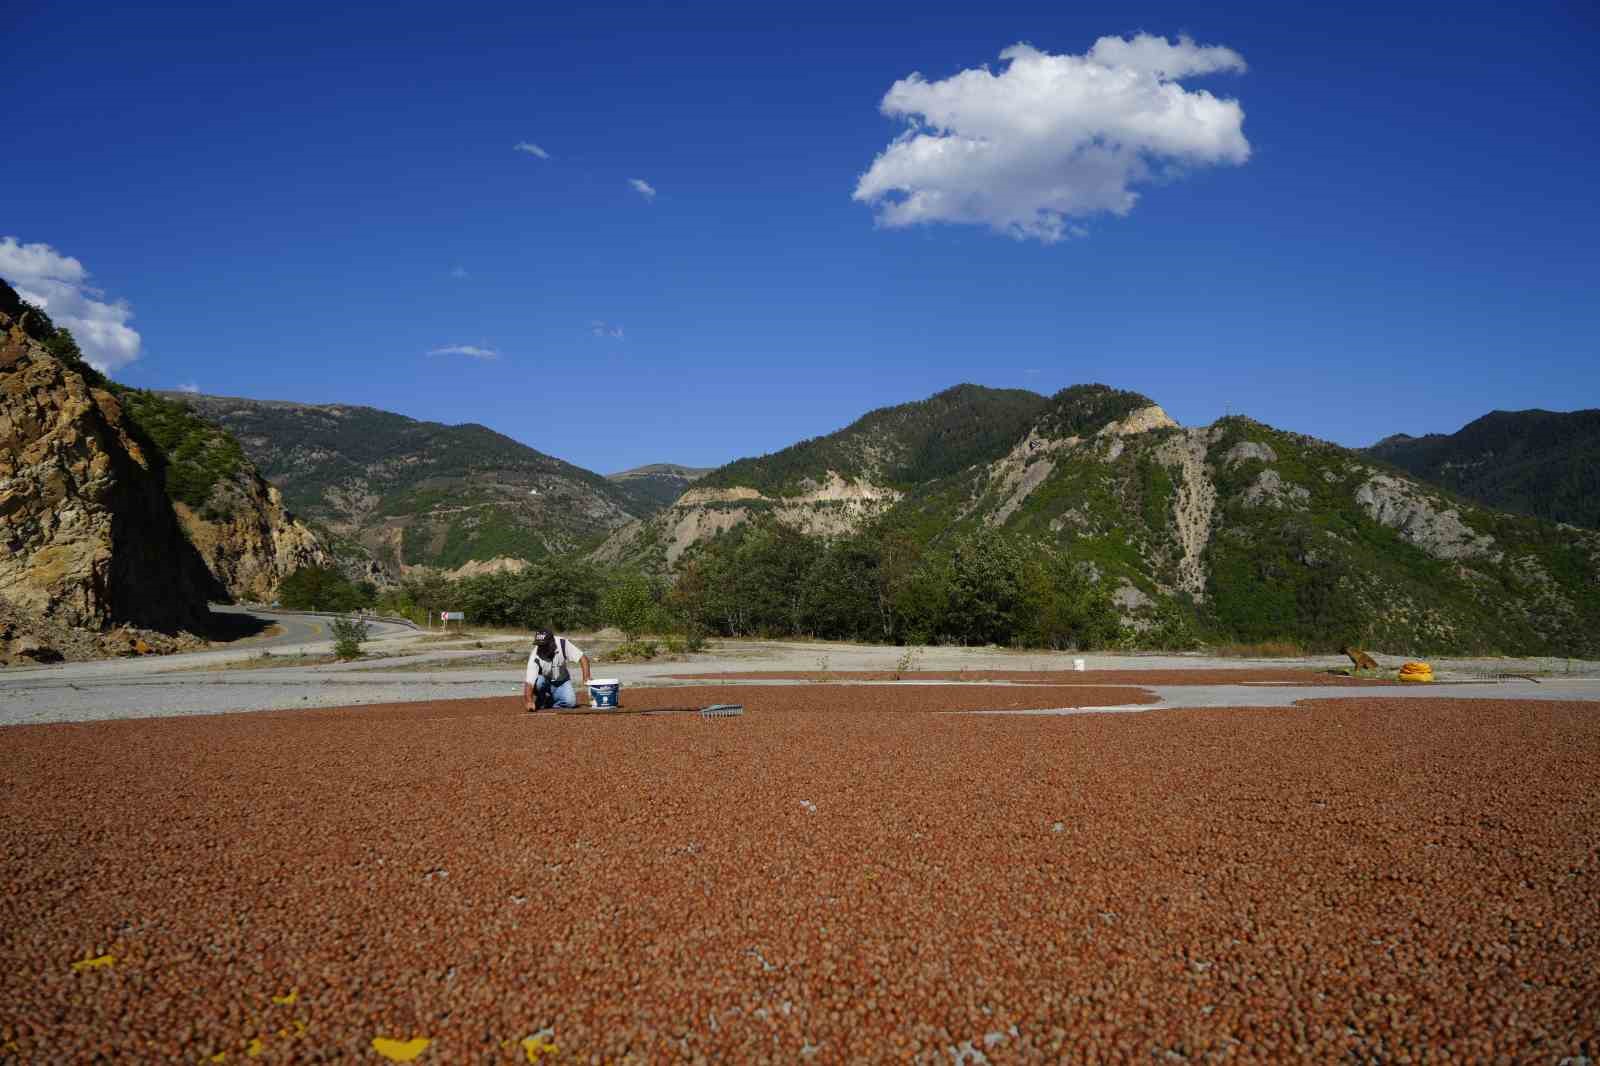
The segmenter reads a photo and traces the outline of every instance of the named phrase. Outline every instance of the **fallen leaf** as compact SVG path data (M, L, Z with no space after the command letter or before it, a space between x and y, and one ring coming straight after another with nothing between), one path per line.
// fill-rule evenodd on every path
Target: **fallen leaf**
M289 993L282 996L275 995L271 997L272 1001L275 1005L292 1005L298 1001L298 990L293 990Z
M538 1063L541 1056L546 1054L555 1055L559 1050L559 1046L547 1040L540 1034L525 1039L521 1042L528 1062L534 1064Z
M427 1037L417 1037L407 1042L384 1037L375 1037L372 1042L373 1048L386 1059L399 1062L411 1062L418 1058L431 1042Z
M109 954L78 961L71 964L71 970L79 972L94 969L111 967L115 961L115 957Z
M252 1038L247 1047L246 1051L247 1057L257 1057L264 1051L264 1042L259 1038Z

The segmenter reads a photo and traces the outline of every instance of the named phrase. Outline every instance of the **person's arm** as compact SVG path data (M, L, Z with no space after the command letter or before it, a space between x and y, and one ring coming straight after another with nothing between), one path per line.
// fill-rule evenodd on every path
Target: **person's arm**
M526 711L531 711L535 709L535 696L533 686L525 680L523 684L523 698Z
M591 678L591 665L589 657L586 654L580 657L579 662L584 684L587 688Z

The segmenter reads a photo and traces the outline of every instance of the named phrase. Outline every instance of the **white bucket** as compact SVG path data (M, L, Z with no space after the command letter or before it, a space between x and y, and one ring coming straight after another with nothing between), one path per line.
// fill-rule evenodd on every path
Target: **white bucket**
M588 684L592 708L615 708L619 705L620 683L619 679L591 679Z
M1086 670L1086 660L1082 658L1075 658L1073 661L1073 669L1078 672L1082 672Z

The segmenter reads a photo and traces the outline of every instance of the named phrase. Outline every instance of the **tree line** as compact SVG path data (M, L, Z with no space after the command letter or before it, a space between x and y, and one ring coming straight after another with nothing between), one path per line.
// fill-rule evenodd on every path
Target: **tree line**
M490 573L452 582L437 574L414 575L382 593L353 584L327 568L307 568L284 581L279 602L295 609L350 610L368 607L422 621L441 610L461 610L472 625L579 630L615 625L631 638L642 633L788 638L798 637L898 644L993 644L1061 649L1103 647L1125 638L1111 597L1092 574L1058 548L984 527L941 546L924 546L906 534L880 528L841 537L808 536L772 520L749 522L696 547L679 563L673 580L632 567L606 567L582 560L545 559L519 572Z

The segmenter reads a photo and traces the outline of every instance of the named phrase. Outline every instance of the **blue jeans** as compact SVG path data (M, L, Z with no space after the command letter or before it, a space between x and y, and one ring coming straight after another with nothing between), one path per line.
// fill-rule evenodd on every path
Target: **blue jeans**
M560 708L574 708L578 705L574 685L570 679L553 689L553 706ZM550 681L541 676L534 681L535 707L544 704L549 697Z

